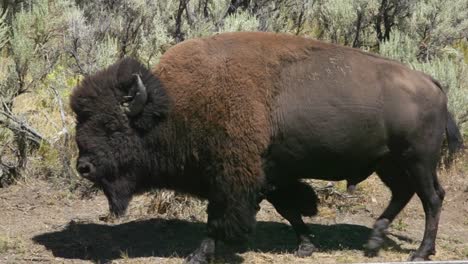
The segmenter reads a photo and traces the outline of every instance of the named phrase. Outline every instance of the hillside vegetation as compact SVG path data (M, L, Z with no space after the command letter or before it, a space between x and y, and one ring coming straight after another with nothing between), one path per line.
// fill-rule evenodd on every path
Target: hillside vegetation
M69 95L73 87L87 74L91 74L125 56L136 57L150 67L158 62L159 57L171 46L186 39L212 35L220 32L239 31L262 31L285 32L359 48L401 61L413 68L429 73L441 82L448 93L449 106L464 134L468 136L468 74L467 70L468 52L468 2L464 0L426 0L422 1L398 0L308 0L304 1L290 0L269 1L263 0L100 0L96 1L66 0L4 0L0 12L0 186L8 185L17 177L43 177L63 184L72 189L79 187L73 164L77 154L73 140L74 118L68 105Z
M123 263L140 258L142 263L153 253L152 261L180 262L201 234L205 203L182 195L166 191L156 192L137 198L128 216L113 229L122 241L115 242L108 226L98 221L98 214L104 213L107 205L96 189L78 176L74 167L78 153L74 140L75 119L69 105L69 96L72 90L83 78L126 56L136 57L149 67L155 66L163 53L172 46L187 39L235 31L259 31L282 32L349 46L385 56L427 73L440 81L449 98L449 107L466 141L468 137L468 1L464 0L159 0L2 0L0 8L0 207L3 213L0 217L0 262L15 263L38 261L90 260L98 262L103 258L118 259ZM380 213L388 199L385 189L374 177L360 185L355 196L347 197L343 182L327 188L324 182L311 182L319 191L321 201L319 219L310 227L322 235L316 243L326 247L311 260L324 263L366 261L360 251L369 229L360 224L371 226L374 218ZM449 171L441 164L440 173L448 194L441 222L438 259L468 259L468 159L465 153ZM258 254L248 252L241 255L249 262L279 263L301 261L290 255L278 257L277 253L290 252L295 243L291 233L269 205L265 205L259 215L260 240L256 240ZM400 236L404 234L420 240L423 223L422 211L414 201L409 210L419 210L421 215L404 214L393 225L394 235L380 259L403 260L419 243ZM126 237L127 232L154 226L169 243L159 245L157 239L141 232ZM338 234L345 232L360 234L356 240L348 241ZM178 238L192 231L196 230L188 239L189 246L180 244ZM157 214L162 219L134 221ZM324 226L341 222L353 224L349 226ZM154 242L161 247L161 252L152 252ZM327 236L334 236L335 245L327 240ZM93 234L100 232L104 234L96 240ZM190 220L189 226L179 225L186 220ZM47 248L39 248L32 240ZM81 219L68 223L72 217ZM147 238L149 242L140 241L140 237ZM111 243L110 247L102 248L105 243Z

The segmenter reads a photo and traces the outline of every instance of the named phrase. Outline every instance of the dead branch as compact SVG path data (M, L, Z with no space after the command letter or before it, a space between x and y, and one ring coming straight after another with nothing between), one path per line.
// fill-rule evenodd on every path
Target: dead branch
M71 153L66 150L66 146L68 145L69 139L69 134L68 130L66 126L66 120L65 113L62 100L61 99L58 92L55 88L56 87L50 87L53 92L55 96L58 103L61 119L62 125L62 129L54 140L54 143L60 139L63 135L64 140L63 144L60 145L62 146L56 146L56 147L59 151L61 153L60 158L62 162L63 167L62 168L62 172L65 174L71 175L73 174L73 170L71 166Z
M85 76L89 74L88 73L82 66L81 60L79 54L79 45L80 47L79 41L81 41L77 38L74 38L72 42L73 43L73 47L72 48L68 50L68 52L74 60L75 63L78 69L78 72L83 75Z
M175 21L176 23L176 28L174 34L174 39L175 39L177 43L182 41L184 40L184 36L182 32L181 33L182 21L182 16L185 9L189 0L180 0L179 2L179 6Z
M55 87L51 86L50 88L54 94L55 97L58 103L60 114L62 125L62 129L59 133L58 137L62 136L63 135L65 139L65 145L68 141L68 130L66 126L66 118L62 100L61 99L57 90Z
M328 195L336 195L340 197L345 199L349 199L358 198L358 196L344 193L338 191L332 186L327 186L325 187L314 187L314 191L315 190L318 192L322 192L327 194Z
M3 102L3 110L0 110L0 114L5 118L0 118L0 125L5 127L12 131L16 136L21 134L25 135L26 139L37 145L39 145L43 142L50 144L50 142L43 136L33 128L31 127L25 122L19 119L15 116L13 114L6 104Z
M35 78L31 80L27 85L25 81L21 81L25 77L20 76L20 73L18 73L18 77L20 81L20 83L19 88L14 97L16 97L24 93L31 91L34 86L35 85L39 82L43 80L49 74L56 64L60 56L60 54L55 54L50 60L48 56L47 59L48 63L49 62L47 67L44 67L43 71Z
M7 186L15 179L18 174L18 172L17 167L9 165L10 164L4 163L0 158L0 188L3 187Z
M228 7L228 8L225 13L224 18L237 12L238 9L241 8L244 10L245 10L249 7L250 3L250 0L231 0L231 2Z

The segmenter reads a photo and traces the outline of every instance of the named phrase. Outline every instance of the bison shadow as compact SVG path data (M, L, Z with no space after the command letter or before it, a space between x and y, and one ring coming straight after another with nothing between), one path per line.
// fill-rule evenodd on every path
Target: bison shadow
M200 222L192 222L180 220L152 219L135 221L114 225L90 223L83 223L72 221L62 230L38 235L32 239L37 243L43 245L52 252L54 256L69 259L78 259L104 262L126 256L130 258L145 257L186 257L197 247L204 234L205 224ZM347 249L362 250L372 230L365 226L346 224L325 225L315 224L308 224L314 236L313 241L320 251L329 251ZM296 245L296 239L293 231L290 226L282 223L258 221L256 232L247 244L247 248L241 249L241 251L251 250L255 251L275 253L293 252ZM221 256L228 258L229 262L237 262L240 257L230 253L227 247L221 246ZM402 248L390 238L386 238L385 247L400 252L410 252Z

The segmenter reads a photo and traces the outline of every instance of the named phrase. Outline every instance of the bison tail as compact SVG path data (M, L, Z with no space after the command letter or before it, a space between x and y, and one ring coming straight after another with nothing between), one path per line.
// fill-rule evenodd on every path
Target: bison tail
M463 138L458 127L457 126L455 121L451 113L447 112L448 113L447 117L446 130L446 134L449 153L448 158L448 164L452 161L455 154L464 149L463 140Z
M447 110L446 133L448 149L449 153L448 154L448 158L445 165L449 165L453 160L454 155L460 151L464 149L463 138L458 127L457 126L452 114ZM430 77L433 83L445 94L447 93L440 82L434 78Z

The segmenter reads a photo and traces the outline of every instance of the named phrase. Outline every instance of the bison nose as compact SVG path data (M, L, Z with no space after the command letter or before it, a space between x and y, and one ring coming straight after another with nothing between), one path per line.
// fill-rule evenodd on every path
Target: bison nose
M77 170L83 178L91 179L94 173L95 169L93 165L93 164L86 160L79 160L77 166Z

